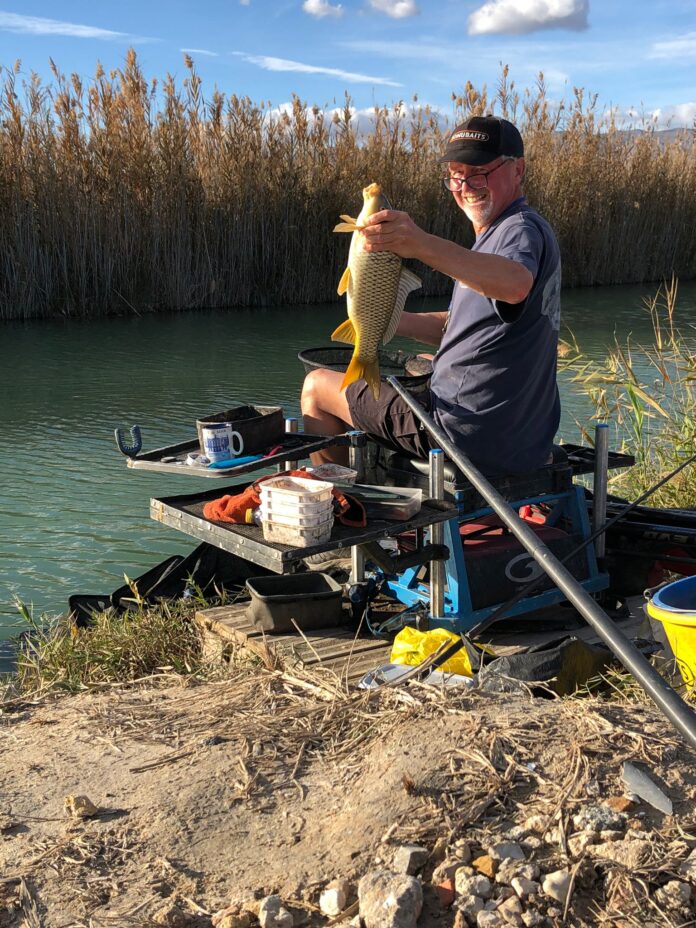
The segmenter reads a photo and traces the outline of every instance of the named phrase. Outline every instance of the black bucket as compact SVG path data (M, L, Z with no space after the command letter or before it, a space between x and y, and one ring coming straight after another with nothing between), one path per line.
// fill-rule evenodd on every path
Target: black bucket
M243 454L252 454L261 453L282 442L285 432L285 422L282 408L277 406L261 406L243 405L196 419L196 424L201 452L204 453L202 429L209 426L228 422L234 431L239 433L243 441Z
M406 379L407 383L411 387L427 382L432 372L432 361L399 350L392 352L381 349L378 353L381 380L385 382L388 376L395 376ZM353 354L353 347L333 347L328 347L304 349L298 353L298 358L304 366L306 374L315 369L327 369L345 372Z

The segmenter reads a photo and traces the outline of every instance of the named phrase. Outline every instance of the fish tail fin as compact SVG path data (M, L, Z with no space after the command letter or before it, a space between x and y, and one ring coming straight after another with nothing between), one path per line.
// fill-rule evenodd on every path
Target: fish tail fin
M356 333L351 319L347 319L337 327L331 336L331 341L339 341L354 345L356 342Z
M375 399L378 399L381 385L378 360L367 362L362 361L356 354L354 354L344 376L341 386L342 391L346 389L350 384L364 378L372 392Z

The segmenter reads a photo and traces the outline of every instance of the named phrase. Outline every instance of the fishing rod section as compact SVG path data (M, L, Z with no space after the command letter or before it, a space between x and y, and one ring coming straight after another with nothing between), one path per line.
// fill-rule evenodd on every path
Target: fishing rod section
M692 746L696 748L696 715L647 660L630 640L620 631L592 597L573 576L510 505L499 492L457 447L397 378L392 376L387 379L390 384L404 400L435 442L449 457L544 571L577 609L651 698Z

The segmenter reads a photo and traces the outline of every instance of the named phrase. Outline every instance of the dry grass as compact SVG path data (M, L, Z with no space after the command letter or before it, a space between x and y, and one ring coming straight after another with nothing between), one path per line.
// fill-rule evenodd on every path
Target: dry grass
M358 208L359 191L369 180L380 179L392 200L432 232L467 243L469 232L442 187L434 156L442 147L441 129L431 110L418 104L375 108L370 136L359 141L351 119L351 100L333 116L294 97L290 113L275 114L268 105L216 91L207 99L191 59L182 86L169 76L161 83L146 80L132 50L123 69L106 74L100 66L87 85L75 74L68 78L53 65L53 83L44 86L35 75L22 83L17 68L6 72L0 101L0 319L98 314L147 310L308 303L336 299L335 287L345 255L345 242L330 233L338 214ZM552 107L541 76L536 87L518 95L505 67L495 94L466 85L463 94L453 96L453 118L491 110L519 121L529 153L528 196L555 224L563 249L565 281L568 285L653 280L672 273L685 278L696 277L696 158L688 137L664 146L652 132L630 137L596 115L596 99L577 91L571 102ZM425 294L445 294L451 282L422 268ZM661 195L646 203L646 191L658 189Z

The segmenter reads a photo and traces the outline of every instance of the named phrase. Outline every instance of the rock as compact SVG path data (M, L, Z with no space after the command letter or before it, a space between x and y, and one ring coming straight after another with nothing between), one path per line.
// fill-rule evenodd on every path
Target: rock
M655 902L662 908L673 910L688 909L691 901L692 894L692 890L688 883L675 880L671 880L655 892Z
M459 860L461 864L470 864L472 857L472 852L469 844L466 840L460 839L455 842L454 849L454 854Z
M497 911L506 923L519 926L523 926L522 917L522 906L518 898L513 895L507 899L499 906Z
M547 874L542 883L542 889L545 894L565 906L571 883L571 873L567 870L563 869Z
M593 857L614 862L621 865L629 870L637 869L648 861L652 852L652 844L646 840L626 839L622 841L607 842L591 846L590 852Z
M433 884L441 906L444 908L448 908L453 905L456 895L454 879L446 879Z
M480 874L476 874L472 876L460 869L455 875L455 889L458 896L466 896L471 895L478 896L483 899L489 899L492 893L492 888L490 880L486 877Z
M225 914L218 922L212 921L218 928L250 928L254 918L250 912L246 911L239 913L233 913Z
M526 820L523 826L526 832L534 832L542 835L547 829L549 823L547 816L537 815L533 815Z
M93 817L99 814L99 810L89 798L85 795L67 795L64 800L64 806L67 813L73 818L84 819Z
M168 902L157 911L153 917L153 921L158 925L168 928L185 928L192 922L187 914L174 903ZM74 797L77 798L87 798L85 797Z
M696 884L696 849L694 849L685 860L682 861L679 867L679 872L687 878L691 882Z
M636 803L630 798L626 796L613 796L615 797L610 797L604 801L604 805L613 811L620 813L626 813L633 809Z
M540 872L538 864L531 862L521 862L516 860L508 859L501 863L496 874L496 882L503 885L511 885L512 878L519 877L531 880L537 880Z
M505 924L502 918L497 911L493 911L481 910L476 917L476 922L477 928L499 928Z
M625 835L623 831L615 830L603 830L598 833L599 842L597 843L616 841L620 841L624 839Z
M260 903L258 917L261 928L293 928L293 917L291 913L283 907L280 896L273 894L262 899Z
M475 925L478 912L482 911L484 907L484 901L480 896L470 895L461 896L457 901L457 913L455 917L455 924L454 928L457 928L457 919L464 919L467 924L471 925Z
M512 888L520 899L525 900L530 896L537 895L540 891L541 888L539 883L533 880L526 879L525 877L516 876L512 878L511 883Z
M415 928L423 903L422 885L413 877L384 870L377 870L365 874L360 881L358 888L359 908L361 918L367 928Z
M344 879L337 879L330 882L325 888L320 895L319 902L319 906L321 913L333 918L343 912L347 906L351 894L352 888L350 882Z
M416 845L403 845L396 850L393 861L393 868L395 872L414 875L422 869L429 857L429 852L426 848Z
M482 874L490 879L494 878L497 868L497 862L490 855L486 854L476 858L471 862L473 867L478 873Z
M488 848L488 854L494 861L500 861L508 859L521 860L525 860L525 853L519 844L514 842L501 842Z
M435 862L440 862L444 860L447 854L448 842L447 837L441 837L436 840L431 853L431 859Z
M612 810L604 806L596 804L589 804L573 817L573 826L579 831L587 830L597 832L608 830L625 830L626 824L626 815Z
M540 912L529 909L522 914L522 920L526 928L537 928L545 924L545 918Z
M642 799L666 815L673 815L673 806L671 800L643 770L626 760L623 765L622 778L625 785L630 791L638 795Z
M540 848L543 843L541 838L536 835L527 835L521 842L521 846L525 852L531 852Z
M583 831L569 837L567 843L569 852L572 857L580 857L588 847L596 841L596 833L592 831Z
M432 876L432 882L437 883L448 880L453 880L456 872L465 865L461 859L457 858L448 857L434 869Z

